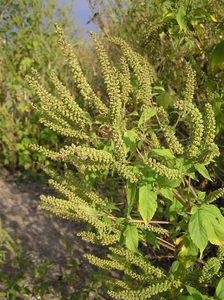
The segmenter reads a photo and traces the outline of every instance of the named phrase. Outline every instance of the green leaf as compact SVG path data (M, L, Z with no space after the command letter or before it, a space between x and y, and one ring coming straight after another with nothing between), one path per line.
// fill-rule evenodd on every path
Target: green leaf
M142 180L143 182L152 183L156 181L157 175L149 166L145 166L143 170L142 169L143 176L143 180Z
M174 274L178 272L178 271L181 266L180 262L176 260L176 261L173 262L170 268L170 273Z
M152 190L152 186L149 184L142 186L139 189L139 205L138 209L145 223L148 224L148 223L152 218L156 211L157 207L157 194L153 191Z
M205 229L203 225L203 221L202 217L200 213L200 209L197 209L196 213L195 213L190 217L189 226L189 230L190 236L195 245L200 249L201 254L202 254L207 245L208 241L208 237Z
M117 218L115 221L116 224L119 225L126 219L124 218Z
M174 103L175 99L174 95L170 94L172 93L164 93L156 97L156 101L160 106L164 107L165 110Z
M127 152L135 153L136 149L136 134L134 130L127 130L124 134L123 139L126 146Z
M175 158L173 154L171 153L169 149L150 149L149 154L147 155L151 156L151 155L163 157L171 159Z
M186 295L178 297L178 300L194 300L196 299L192 296L189 295Z
M198 191L197 192L197 196L198 194L197 200L198 202L202 202L205 198L206 194L206 192Z
M216 288L216 299L219 300L223 300L224 298L224 279L222 278L219 282Z
M171 205L170 205L169 209L168 213L169 211L169 217L170 221L173 221L177 219L177 215L180 214L182 214L183 209L183 205L176 199L174 198Z
M132 183L127 183L125 187L126 194L127 200L127 214L129 215L131 211L135 200L136 192L136 185Z
M157 182L159 186L159 187L163 188L161 187L169 187L173 188L177 187L182 183L182 179L169 179L163 176L158 176Z
M219 69L223 70L224 68L224 41L222 41L218 44L217 44L213 51L211 56L210 61L209 68L210 66L211 71L213 71L217 69Z
M20 65L22 67L30 67L32 63L32 59L28 57L25 57L21 60Z
M204 300L209 299L207 296L203 295L196 289L190 286L186 285L186 288L188 292L193 298L193 299L198 300Z
M205 166L201 164L197 163L195 164L194 165L195 169L205 178L211 181L212 181L212 180Z
M155 234L153 232L147 231L146 232L146 241L150 244L156 246L154 245L158 245L157 239Z
M183 241L179 252L178 255L179 260L181 261L185 268L188 268L192 266L197 258L198 253L198 249L194 243L192 241L189 236L184 236L182 240Z
M159 188L159 193L164 197L172 201L174 199L173 194L173 190L170 188L161 188L160 190Z
M187 27L187 23L186 25L185 18L186 12L184 8L185 7L180 7L177 12L176 17L177 22L180 28L180 30L184 30L186 33Z
M147 112L145 117L145 121L147 121L156 114L156 108L149 108ZM144 122L144 114L143 112L140 118L138 123L138 127L140 127Z
M213 244L220 246L224 246L224 218L219 210L216 206L212 205L203 205L199 208L193 207L192 211L192 215L189 222L189 232L192 240L196 246L200 249L201 255L207 245L208 241Z
M214 205L203 205L201 208L205 219L204 220L204 226L206 230L208 237L208 239L212 244L220 246L224 246L224 218L221 213L219 209Z
M35 48L39 48L40 46L40 44L38 40L34 40L33 43L33 47Z
M135 225L133 224L127 224L126 228L125 229L123 234L125 237L125 239L126 247L130 250L134 252L138 252L138 244L139 240L138 235L138 231Z

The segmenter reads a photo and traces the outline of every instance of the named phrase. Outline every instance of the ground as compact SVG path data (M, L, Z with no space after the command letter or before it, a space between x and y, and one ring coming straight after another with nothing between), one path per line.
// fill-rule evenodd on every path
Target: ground
M89 286L90 274L93 268L82 256L84 252L90 252L94 249L75 235L84 228L84 225L60 219L43 211L38 208L39 198L40 194L49 192L48 188L28 181L17 184L13 176L1 176L0 178L0 216L3 228L8 231L12 238L21 242L22 250L27 257L34 262L39 263L48 260L54 267L51 274L55 282L61 280L62 267L66 264L66 247L64 237L74 252L73 258L78 266L76 288L81 289ZM93 296L88 299L95 299Z

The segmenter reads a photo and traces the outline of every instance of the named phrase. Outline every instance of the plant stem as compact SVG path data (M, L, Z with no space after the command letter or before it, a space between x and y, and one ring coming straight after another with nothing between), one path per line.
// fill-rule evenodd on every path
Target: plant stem
M144 257L151 259L159 259L157 260L164 259L168 259L176 257L172 255L167 255L155 256L147 255Z
M197 199L197 195L194 190L190 183L187 179L186 176L184 179L186 183L191 191L194 197Z
M171 247L165 243L161 242L163 241L158 240L158 243L162 246L174 252L175 252L175 249L172 247Z
M187 209L188 207L186 201L185 203L182 197L178 192L174 192L174 195L177 200Z
M148 224L161 224L165 225L163 224L167 225L172 224L168 221L161 221L153 220L148 222L150 223ZM130 222L135 223L144 223L144 222L143 220L131 219L130 218ZM112 220L116 220L117 218L117 217L110 214L110 215L107 216Z
M137 147L136 150L137 151L139 155L142 159L144 163L145 165L146 163L145 158L144 158L138 149Z
M175 250L175 246L174 245L170 243L165 240L164 240L161 238L157 237L158 240L167 245L171 247Z

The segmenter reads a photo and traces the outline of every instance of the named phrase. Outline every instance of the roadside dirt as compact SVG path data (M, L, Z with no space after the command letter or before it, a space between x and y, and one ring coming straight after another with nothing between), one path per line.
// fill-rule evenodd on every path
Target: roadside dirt
M97 251L94 247L82 241L76 234L84 229L84 225L63 220L49 214L42 210L38 209L39 197L42 194L48 194L49 190L46 188L28 181L25 183L16 183L12 176L6 176L1 174L0 179L0 218L2 221L2 226L11 236L15 240L20 241L23 252L30 260L36 263L40 263L47 260L54 266L51 276L53 281L59 281L61 276L61 271L66 262L66 247L64 239L65 237L74 252L74 259L78 267L77 276L76 289L80 290L89 286L91 273L94 268L81 256L87 252ZM91 297L88 299L96 299Z

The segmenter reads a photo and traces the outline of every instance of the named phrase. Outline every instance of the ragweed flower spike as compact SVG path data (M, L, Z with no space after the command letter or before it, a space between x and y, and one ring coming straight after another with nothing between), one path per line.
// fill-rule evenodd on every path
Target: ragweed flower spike
M89 126L91 126L91 124L90 120L88 120L85 113L79 106L75 101L68 90L61 82L53 72L51 75L51 80L55 87L55 88L63 103L65 105L69 112L69 116L72 121L76 123L74 124L79 124L81 128L82 128L88 125Z
M201 283L204 282L208 282L210 280L215 276L217 275L222 266L220 259L216 257L211 257L205 264L202 269L202 273L199 279L200 284Z
M32 77L27 75L26 80L30 86L36 93L39 97L41 101L41 107L44 112L51 118L57 122L58 122L58 124L67 128L69 128L69 125L68 120L64 119L68 116L66 116L66 111L63 107L60 101L49 93L46 90L39 82L38 77L35 77L36 73L32 72ZM61 115L59 112L61 109Z
M149 127L148 133L150 137L150 140L151 148L157 149L161 148L161 145L159 140L155 132L150 128Z
M111 118L113 123L118 124L119 121L121 117L121 98L119 80L117 74L111 66L105 50L102 44L97 37L95 33L91 32L91 35L95 45L99 60L100 60L103 75L105 84L106 84L107 90L108 95L110 100L110 110Z
M204 133L201 146L201 152L199 156L198 157L199 162L209 164L213 159L215 157L219 156L220 154L218 147L214 142L216 129L215 115L211 104L206 102L205 106L204 123Z
M88 170L94 172L96 171L100 171L109 170L112 166L115 160L114 159L112 155L106 151L102 150L98 150L93 148L81 146L75 146L73 143L71 146L67 146L64 148L60 150L60 159L65 162L69 162L74 165L78 167L82 165Z
M119 75L120 76L121 92L121 96L122 102L127 103L129 100L129 95L132 90L132 88L130 80L130 72L129 67L125 58L123 57L122 56L120 60L121 64L121 71ZM123 113L124 115L124 110Z
M141 176L141 174L140 172L136 174L128 166L124 164L119 162L115 162L114 165L115 168L118 174L122 177L128 181L132 183L136 183L140 180Z
M189 62L188 64L187 62L186 67L186 84L184 94L184 101L186 101L188 103L192 102L193 100L194 93L196 81L196 73L192 68Z
M161 163L156 161L155 159L149 158L147 162L147 163L152 169L153 170L160 175L163 176L167 177L169 179L178 179L183 177L183 173L177 169L171 169Z
M83 73L76 57L70 44L66 42L65 37L61 28L57 25L55 25L58 36L58 42L62 49L68 64L70 68L73 75L73 78L75 82L77 87L80 91L80 93L83 97L85 101L89 104L90 107L98 111L99 113L106 114L108 113L108 108L103 104L99 98L94 92L88 83Z
M214 202L215 201L219 198L223 196L224 196L224 187L220 188L214 191L209 193L208 196L205 197L204 202L205 203L209 204L210 203Z
M168 146L171 152L175 154L183 154L184 150L184 149L181 143L180 143L175 135L175 131L174 128L169 125L169 118L168 114L164 109L163 107L159 107L157 110L158 115L160 120L160 126L162 130Z
M123 161L125 161L126 155L124 142L122 138L122 134L120 125L121 123L122 106L120 86L118 75L117 71L111 66L105 50L102 44L97 37L95 33L92 32L91 35L94 42L101 65L104 81L106 83L107 91L109 97L110 103L110 116L112 123L112 137L115 144L116 153L119 153L118 159L122 158Z
M151 70L149 73L149 68L144 68L144 65L142 65L142 59L139 59L139 55L135 53L127 43L121 39L117 37L118 38L111 38L108 40L119 46L124 56L133 70L136 77L140 85L139 95L143 104L143 108L142 106L143 112L145 112L146 114L147 109L152 106L151 80L152 78Z
M204 130L203 120L202 115L198 109L193 103L185 101L178 100L174 105L174 107L178 110L181 117L189 129L189 135L190 135L187 146L186 145L185 152L186 156L191 159L198 156L200 148Z
M26 76L26 79L31 88L36 92L40 99L41 109L37 109L41 115L40 122L51 129L59 134L64 136L76 138L82 140L88 139L88 136L82 130L84 126L84 119L77 118L71 110L65 107L62 102L48 92L47 91L40 82L40 78L36 71L37 70L32 69L32 76Z

